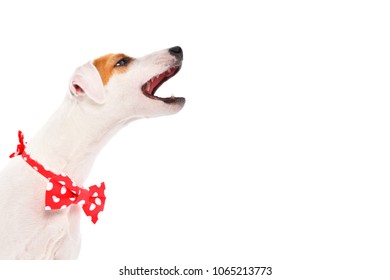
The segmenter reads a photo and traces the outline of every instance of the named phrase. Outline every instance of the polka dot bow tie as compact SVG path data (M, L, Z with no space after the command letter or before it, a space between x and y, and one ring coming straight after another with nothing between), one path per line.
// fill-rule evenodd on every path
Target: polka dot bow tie
M49 180L46 190L45 201L45 210L52 210L63 209L73 204L81 205L86 215L91 217L92 222L95 224L98 219L98 214L103 211L106 198L104 194L105 186L103 181L99 187L95 185L90 187L87 189L77 186L69 177L64 174L57 174L45 169L42 165L32 158L25 151L26 146L25 145L23 133L19 130L18 134L19 142L16 152L10 155L10 158L20 155L33 169Z

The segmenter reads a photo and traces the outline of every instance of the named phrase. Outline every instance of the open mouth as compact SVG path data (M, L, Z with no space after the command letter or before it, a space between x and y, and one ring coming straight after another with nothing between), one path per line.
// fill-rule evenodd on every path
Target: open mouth
M144 94L146 96L153 99L160 100L166 103L173 103L179 100L183 100L184 98L172 96L170 97L160 97L155 95L155 93L160 86L166 81L171 78L178 73L181 67L181 65L177 66L174 66L168 69L168 70L153 77L145 83L142 87L142 91Z

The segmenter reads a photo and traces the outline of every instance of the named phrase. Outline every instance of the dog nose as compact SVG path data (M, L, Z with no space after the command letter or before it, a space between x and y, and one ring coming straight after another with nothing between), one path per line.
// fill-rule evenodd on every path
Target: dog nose
M173 47L168 50L170 54L174 56L179 59L183 59L183 52L180 46L176 46L174 47Z

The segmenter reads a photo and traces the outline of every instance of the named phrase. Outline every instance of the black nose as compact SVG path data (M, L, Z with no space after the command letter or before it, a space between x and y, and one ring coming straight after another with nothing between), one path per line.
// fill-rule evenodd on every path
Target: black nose
M169 49L169 53L179 59L183 59L183 52L180 46L177 46L173 47Z

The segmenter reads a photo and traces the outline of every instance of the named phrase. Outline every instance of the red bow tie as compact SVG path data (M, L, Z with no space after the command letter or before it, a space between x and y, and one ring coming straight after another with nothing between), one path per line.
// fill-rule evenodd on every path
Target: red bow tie
M82 205L82 207L87 216L90 216L93 223L97 222L99 213L104 210L104 206L106 198L104 194L105 186L104 182L101 183L100 187L94 185L87 189L77 186L69 177L64 174L59 175L47 170L39 163L28 155L25 151L26 146L25 145L23 133L20 130L18 133L19 143L17 146L17 151L9 156L11 158L20 155L33 169L49 180L46 190L45 203L45 210L51 210L62 209L74 204Z

